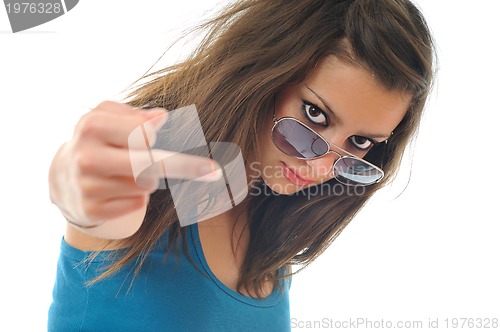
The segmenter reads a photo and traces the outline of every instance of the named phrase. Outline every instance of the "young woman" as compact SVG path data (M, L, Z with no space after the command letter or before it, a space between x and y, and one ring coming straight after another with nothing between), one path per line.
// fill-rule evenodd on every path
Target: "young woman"
M63 145L54 158L49 175L51 199L61 210L68 223L61 250L49 319L49 331L91 330L96 331L290 331L288 292L292 264L306 266L323 252L375 192L385 185L395 176L405 148L416 133L433 78L433 45L425 19L409 0L244 0L231 5L206 25L209 32L191 57L180 63L151 74L148 81L135 89L126 103L104 102L82 117L71 141ZM185 227L181 226L169 190L158 190L158 180L152 176L139 186L131 169L128 136L138 126L153 118L153 132L166 121L165 111L154 108L172 110L195 103L207 142L231 142L240 147L244 160L249 193L241 203L223 213ZM205 174L204 181L217 180L211 159L181 153L170 161L170 177L193 179ZM151 140L159 138L150 132Z

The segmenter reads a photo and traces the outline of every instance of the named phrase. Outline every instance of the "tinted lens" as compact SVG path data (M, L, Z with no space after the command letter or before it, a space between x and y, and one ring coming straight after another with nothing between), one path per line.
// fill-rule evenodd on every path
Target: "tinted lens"
M346 156L339 159L334 165L334 169L336 176L337 180L345 184L354 185L359 184L363 185L367 185L375 183L381 179L384 175L382 171L368 164L364 161L360 159L355 158L348 156Z
M283 152L291 156L301 158L313 158L321 156L328 152L328 145L324 140L315 133L300 123L292 119L286 119L286 118L278 121L274 127L272 133L272 139L277 148L278 148Z

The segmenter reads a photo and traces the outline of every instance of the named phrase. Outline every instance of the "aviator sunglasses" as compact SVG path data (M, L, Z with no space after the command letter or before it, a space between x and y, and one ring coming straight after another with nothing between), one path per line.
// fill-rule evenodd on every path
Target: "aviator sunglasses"
M313 160L324 156L331 152L339 156L332 166L332 171L337 181L346 185L360 185L364 186L378 183L384 176L384 171L371 163L356 156L329 142L317 132L299 120L288 116L277 119L274 113L273 118L274 124L271 131L272 140L275 146L281 151L287 155L298 159L307 160ZM332 150L331 146L335 147L339 152Z

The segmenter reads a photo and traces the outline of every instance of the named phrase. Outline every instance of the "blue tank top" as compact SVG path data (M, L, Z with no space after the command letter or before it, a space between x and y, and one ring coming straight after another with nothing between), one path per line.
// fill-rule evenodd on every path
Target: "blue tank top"
M135 264L128 264L116 274L89 287L85 286L85 282L102 273L102 269L110 263L108 254L102 253L90 264L82 263L93 253L81 251L69 245L62 239L53 294L53 301L49 310L48 331L173 331L177 332L244 331L270 331L275 332L290 331L289 290L291 279L281 280L282 290L277 286L270 295L263 299L256 299L239 294L223 284L211 271L204 256L198 232L198 223L186 227L186 238L189 254L195 264L206 276L202 275L190 262L183 252L178 256L171 254L165 257L167 235L163 237L148 256L139 274L131 284Z

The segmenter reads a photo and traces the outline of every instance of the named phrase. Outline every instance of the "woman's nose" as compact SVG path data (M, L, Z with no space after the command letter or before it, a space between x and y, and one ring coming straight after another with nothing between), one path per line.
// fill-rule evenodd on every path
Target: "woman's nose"
M332 177L336 175L333 172L333 166L336 161L341 157L341 153L337 149L337 148L345 138L346 134L339 130L329 137L330 151L325 155L319 158L307 161L309 166L315 174L313 175L316 177Z
M334 162L340 157L335 153L331 152L319 158L306 161L313 173L309 178L314 178L328 176L332 175L332 169Z

